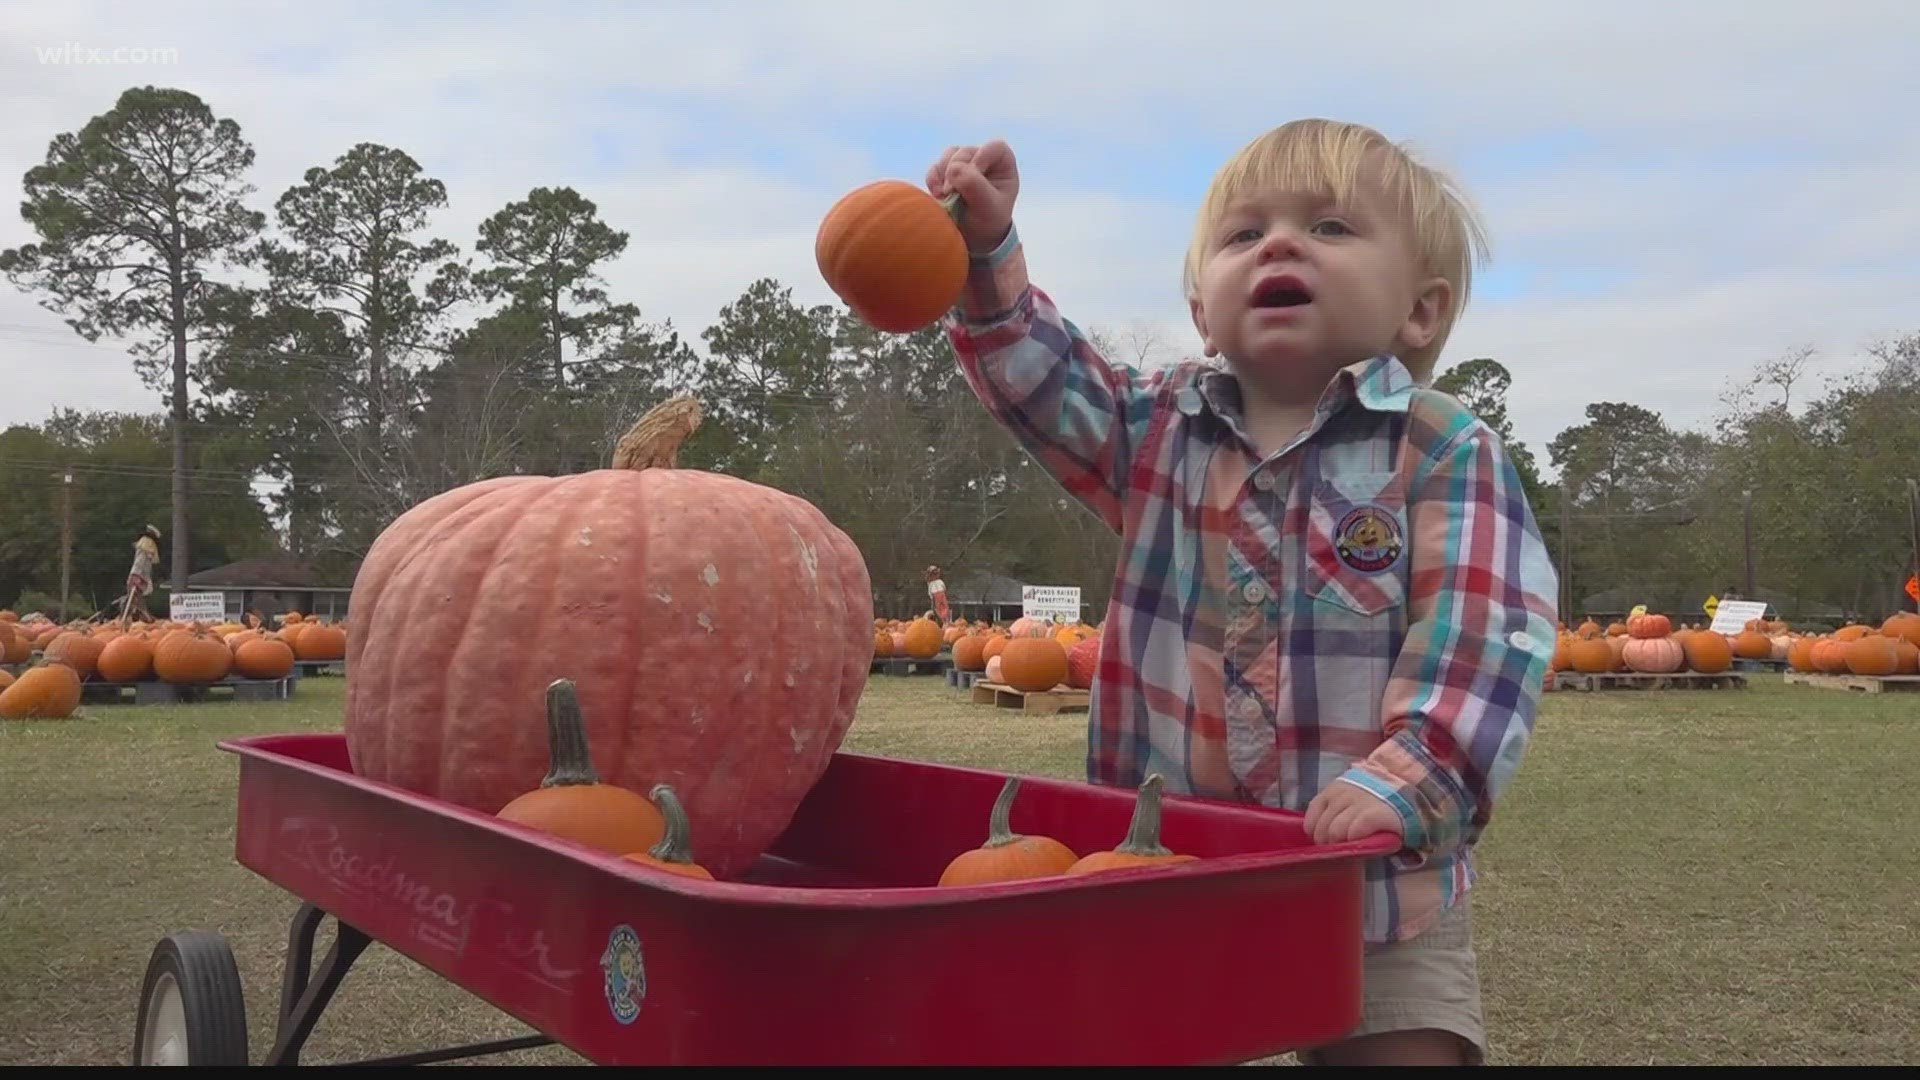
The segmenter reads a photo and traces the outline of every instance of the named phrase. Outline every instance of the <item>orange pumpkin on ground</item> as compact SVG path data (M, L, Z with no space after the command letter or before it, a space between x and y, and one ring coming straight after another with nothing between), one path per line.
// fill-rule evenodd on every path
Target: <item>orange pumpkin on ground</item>
M1786 658L1789 668L1795 671L1810 673L1815 671L1811 661L1811 653L1817 639L1810 637L1801 637L1794 640L1788 648Z
M79 675L65 664L46 663L29 669L16 677L0 693L0 718L12 720L70 718L79 705L81 696L81 681Z
M192 685L219 682L229 674L233 661L233 652L224 642L202 627L168 632L154 648L153 671L163 681L174 684Z
M712 881L712 874L692 859L690 844L690 827L684 810L670 785L660 784L652 788L651 799L665 821L662 838L647 850L625 853L624 859L683 876Z
M347 635L345 628L337 625L301 623L302 629L293 648L298 659L308 661L335 661L343 659L346 655Z
M291 673L296 659L293 650L281 641L257 637L240 643L233 648L234 659L233 669L244 678L275 680L285 678Z
M956 639L953 644L952 653L954 667L958 670L966 672L983 671L986 664L985 647L988 641L986 636L976 633L969 633Z
M1608 672L1611 668L1613 657L1612 650L1604 638L1596 636L1583 636L1570 639L1568 643L1568 654L1572 669L1577 672L1591 674Z
M576 682L601 777L639 793L670 783L688 815L703 865L721 881L742 873L779 837L825 770L853 720L876 649L872 583L859 547L816 507L795 495L733 476L675 467L680 444L700 423L698 401L679 395L648 411L620 441L610 468L563 476L503 475L442 492L402 513L376 538L357 572L351 597L344 730L355 774L490 814L540 782L545 738L535 722L546 685L562 677Z
M1027 693L1051 690L1065 681L1068 673L1067 654L1059 642L1049 637L1012 639L1000 656L1001 668L1007 686Z
M1899 662L1899 654L1892 639L1877 635L1862 636L1847 644L1844 663L1848 671L1855 675L1874 676L1888 676L1896 673Z
M1920 647L1903 638L1892 639L1896 650L1897 662L1895 675L1911 675L1920 674Z
M549 685L547 699L547 722L550 768L538 787L519 796L500 809L496 816L617 855L645 850L665 836L664 815L654 804L631 790L602 782L592 760L590 743L573 683L562 678Z
M916 659L931 659L939 653L943 644L940 627L933 619L918 618L909 623L903 635L906 655Z
M1769 659L1772 649L1772 640L1763 632L1751 628L1740 632L1733 640L1732 647L1734 655L1743 659Z
M816 264L827 285L864 321L883 332L910 333L932 324L959 299L969 268L968 248L952 216L960 211L957 195L938 201L919 186L896 180L881 180L858 187L838 200L822 221L816 236Z
M1726 672L1731 667L1733 658L1731 644L1725 636L1711 631L1697 631L1687 638L1683 647L1688 667L1694 671L1706 674L1716 674Z
M102 679L113 682L131 682L147 679L153 672L154 647L151 641L138 635L123 634L106 643L97 660L97 672Z
M1847 663L1848 647L1853 639L1841 639L1836 635L1819 639L1812 650L1811 659L1815 669L1819 672L1827 674L1847 674Z
M74 670L82 680L96 676L98 660L104 649L104 643L88 634L74 631L62 631L43 649L46 662L64 664Z
M1629 619L1627 625L1628 634L1634 638L1653 639L1664 638L1670 635L1672 631L1671 621L1668 616L1661 614L1636 615Z
M1175 853L1161 843L1161 810L1163 778L1158 772L1147 776L1137 791L1134 809L1127 835L1121 844L1110 850L1092 853L1077 860L1065 873L1071 876L1142 866L1197 861L1197 856Z
M939 880L941 887L1021 880L1065 874L1077 861L1075 853L1063 843L1050 837L1017 834L1011 831L1010 820L1011 807L1018 793L1019 777L1009 776L1004 784L990 811L987 837L982 846L962 853L952 859Z

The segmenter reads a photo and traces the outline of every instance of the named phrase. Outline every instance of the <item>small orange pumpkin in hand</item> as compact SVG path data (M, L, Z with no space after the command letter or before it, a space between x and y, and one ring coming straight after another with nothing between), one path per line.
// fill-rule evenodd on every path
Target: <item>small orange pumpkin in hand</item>
M660 840L647 850L637 850L624 854L624 859L691 878L713 880L712 874L692 860L690 848L690 824L683 807L670 785L658 784L651 790L651 798L664 818L664 832Z
M987 840L980 847L963 852L951 861L938 881L940 886L956 886L1020 880L1064 874L1076 861L1076 854L1063 843L1050 837L1015 834L1010 829L1010 811L1019 787L1019 777L1009 776L991 808Z
M546 692L551 766L540 787L516 797L499 811L497 817L531 827L616 855L645 850L666 835L665 815L643 796L627 789L602 783L593 764L574 685L570 680L560 679L550 684Z
M1197 856L1173 852L1161 843L1161 811L1163 778L1158 772L1148 776L1138 789L1133 814L1125 840L1112 850L1089 854L1079 860L1065 872L1071 876L1152 865L1197 861Z
M966 244L952 216L959 209L957 195L938 201L923 189L900 180L881 180L862 186L843 196L823 219L816 237L816 262L824 280L859 317L878 330L897 333L915 332L934 322L959 299L970 267Z

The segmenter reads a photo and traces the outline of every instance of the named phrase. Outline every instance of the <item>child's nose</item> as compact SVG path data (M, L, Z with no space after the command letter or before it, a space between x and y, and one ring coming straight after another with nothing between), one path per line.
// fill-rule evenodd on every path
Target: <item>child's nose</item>
M1263 262L1280 260L1297 257L1301 251L1301 241L1299 233L1291 227L1279 226L1274 228L1262 239L1258 252L1259 259Z

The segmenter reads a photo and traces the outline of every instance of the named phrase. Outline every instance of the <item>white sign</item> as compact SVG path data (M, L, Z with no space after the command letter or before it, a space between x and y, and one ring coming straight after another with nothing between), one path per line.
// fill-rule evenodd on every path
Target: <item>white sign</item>
M1742 631L1749 620L1764 618L1768 604L1764 601L1728 600L1722 599L1716 607L1710 630L1725 635L1735 635Z
M1022 585L1022 612L1024 617L1044 620L1058 624L1077 622L1081 614L1081 589L1076 587Z
M225 619L225 598L222 592L170 593L169 602L169 619L178 622L205 622L218 623Z

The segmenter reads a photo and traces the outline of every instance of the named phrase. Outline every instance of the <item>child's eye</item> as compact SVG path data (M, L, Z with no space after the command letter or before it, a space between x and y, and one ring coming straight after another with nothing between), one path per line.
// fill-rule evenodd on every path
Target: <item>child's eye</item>
M1252 227L1246 227L1233 231L1228 235L1227 242L1233 244L1258 239L1259 231Z
M1351 234L1352 230L1343 222L1335 219L1326 219L1315 223L1313 230L1316 234L1331 235L1342 235ZM1327 233L1326 230L1334 230Z

